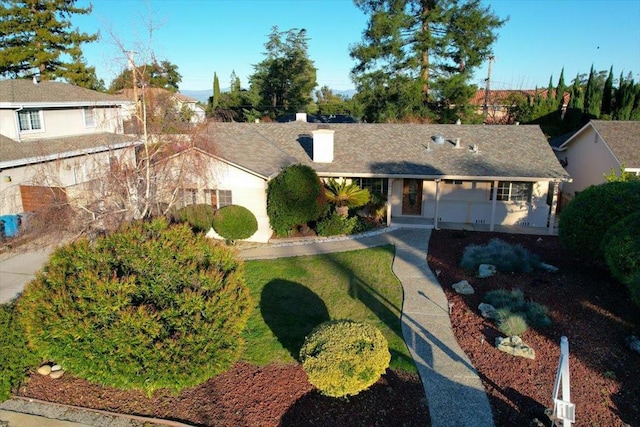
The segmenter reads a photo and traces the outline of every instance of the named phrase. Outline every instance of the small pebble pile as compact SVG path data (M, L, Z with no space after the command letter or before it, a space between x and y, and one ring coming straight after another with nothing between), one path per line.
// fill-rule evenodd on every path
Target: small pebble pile
M45 363L38 368L37 371L40 375L52 377L50 378L55 379L62 377L64 375L64 371L61 365L49 363Z

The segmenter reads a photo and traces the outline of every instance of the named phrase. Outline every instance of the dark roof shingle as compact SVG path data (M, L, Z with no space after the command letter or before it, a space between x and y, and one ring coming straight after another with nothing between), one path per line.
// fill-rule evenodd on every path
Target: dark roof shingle
M593 120L591 122L596 131L599 133L610 148L618 160L627 167L636 168L640 167L640 121L615 121Z
M116 105L131 102L122 96L112 95L96 91L61 82L51 81L43 81L35 85L32 80L24 79L12 79L10 80L0 80L0 103L20 104L21 103L86 103L88 106L96 103L106 103Z

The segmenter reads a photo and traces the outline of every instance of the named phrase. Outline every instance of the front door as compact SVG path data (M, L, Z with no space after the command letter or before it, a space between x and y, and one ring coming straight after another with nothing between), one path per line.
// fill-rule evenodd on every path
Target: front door
M403 179L402 215L422 215L422 195L423 181L418 179Z

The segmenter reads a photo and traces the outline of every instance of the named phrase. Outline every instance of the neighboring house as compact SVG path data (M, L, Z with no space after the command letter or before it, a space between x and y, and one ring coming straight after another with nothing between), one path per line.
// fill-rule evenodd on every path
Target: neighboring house
M481 114L486 114L485 124L508 124L513 121L510 115L510 109L515 106L518 102L529 99L533 100L536 95L546 100L548 93L548 89L513 90L490 90L487 95L486 89L479 89L469 103L476 107L476 113ZM562 110L565 110L570 99L570 94L565 91L563 101ZM555 98L555 91L551 94Z
M516 225L529 228L532 233L554 233L554 214L558 184L570 178L558 162L539 126L429 125L407 124L310 124L301 116L299 121L287 123L209 123L206 133L200 135L195 152L206 160L211 176L194 182L193 187L184 189L186 203L210 203L218 207L230 204L244 205L255 214L259 223L259 231L250 240L267 241L271 236L266 209L266 190L269 181L288 165L300 163L313 167L321 178L335 177L349 180L387 197L387 224L410 221L437 228L440 223L485 224L492 231L496 225Z
M172 92L166 89L160 88L140 88L135 91L132 89L122 89L116 93L133 101L135 95L140 99L144 98L154 111L158 114L165 116L167 106L171 107L176 117L186 118L188 123L195 124L203 123L206 119L206 111L200 104L198 100L179 93ZM132 103L132 105L130 112L133 116L135 108Z
M334 114L326 115L320 114L292 113L279 117L276 121L280 123L285 123L298 120L306 121L310 123L358 123L359 121L352 116L343 114Z
M132 103L124 98L86 89L60 82L27 80L1 80L0 85L0 215L15 214L35 210L53 203L65 202L81 196L82 189L100 173L131 157L134 138L123 135L123 121L127 118L122 108Z
M613 169L617 175L621 175L623 165L624 171L640 175L640 121L614 121L592 120L569 137L552 141L552 145L558 159L572 178L572 181L562 184L562 193L569 199L573 198L577 193L592 185L598 185L606 182L605 176Z

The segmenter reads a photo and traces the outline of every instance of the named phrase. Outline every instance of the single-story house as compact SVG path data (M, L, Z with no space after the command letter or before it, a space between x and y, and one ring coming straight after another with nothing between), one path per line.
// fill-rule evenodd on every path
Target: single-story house
M528 228L533 233L553 233L555 206L559 184L571 178L560 165L539 126L433 125L411 124L313 124L300 117L298 121L287 123L209 123L205 132L198 137L199 155L208 157L208 168L214 172L209 179L200 181L187 191L192 203L211 203L218 207L228 204L241 204L256 214L260 230L250 240L267 241L271 236L266 209L266 190L269 181L288 165L299 163L312 166L321 178L345 179L383 195L387 200L387 224L398 224L407 221L437 228L441 223L482 224L492 231L498 225L515 225Z
M12 215L34 210L55 202L64 202L73 193L78 196L86 184L96 178L96 174L132 157L135 138L123 134L123 122L127 117L123 108L132 102L120 97L106 94L55 81L19 80L0 80L0 215Z
M571 136L552 146L558 159L572 178L571 182L564 183L561 188L563 195L572 199L577 193L592 185L598 185L606 182L605 176L613 169L618 176L623 172L640 175L640 121L615 121L591 120Z

